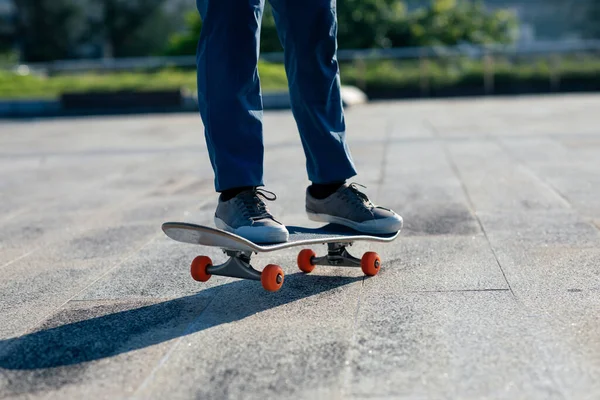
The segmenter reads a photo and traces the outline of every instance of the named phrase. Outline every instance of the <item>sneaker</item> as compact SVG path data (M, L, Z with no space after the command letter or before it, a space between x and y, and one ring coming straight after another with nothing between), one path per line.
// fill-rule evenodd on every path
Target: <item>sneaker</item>
M393 211L373 204L366 195L358 190L357 186L361 186L354 183L349 185L345 184L334 193L328 197L322 200L314 198L307 188L306 195L306 211L310 220L320 222L332 223L346 226L358 231L371 234L389 234L399 232L403 225L403 218Z
M285 242L289 239L289 234L285 226L274 218L269 212L261 197L267 200L272 201L276 199L276 194L260 189L254 188L241 193L227 201L219 200L215 216L215 224L218 228L235 234L256 243L276 243ZM269 193L273 197L268 197Z

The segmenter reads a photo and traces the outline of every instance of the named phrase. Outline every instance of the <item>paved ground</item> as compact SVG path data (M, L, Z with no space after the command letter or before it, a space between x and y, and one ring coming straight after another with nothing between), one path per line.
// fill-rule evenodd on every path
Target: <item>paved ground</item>
M257 266L278 262L287 273L284 288L275 294L264 292L258 283L217 277L202 285L189 277L189 260L201 253L222 261L219 251L172 242L159 229L165 220L210 222L216 200L199 118L194 114L110 118L64 119L0 123L0 398L170 398L383 398L598 399L600 391L600 95L375 103L348 110L349 140L360 174L357 179L376 202L396 209L405 217L406 228L396 243L371 245L386 262L379 276L365 280L359 270L322 267L305 277L295 267L296 249L254 257ZM274 112L266 114L266 184L280 196L270 208L288 224L303 224L304 158L290 112ZM369 248L362 243L352 248L357 255Z

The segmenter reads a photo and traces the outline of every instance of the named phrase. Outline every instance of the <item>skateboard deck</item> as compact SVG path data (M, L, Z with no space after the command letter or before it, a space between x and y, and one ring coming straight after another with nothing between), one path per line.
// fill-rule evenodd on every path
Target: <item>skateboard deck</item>
M252 253L271 252L297 246L323 244L327 244L328 254L319 258L312 249L304 249L298 254L297 263L300 270L306 273L312 272L316 265L359 267L366 276L374 276L379 272L381 261L380 256L373 252L366 252L360 259L352 256L345 248L357 241L390 242L397 238L399 231L392 234L374 235L361 233L346 227L332 224L317 228L310 228L298 226L287 226L289 237L288 241L280 243L256 243L229 232L211 227L181 222L167 222L162 225L162 229L169 238L179 242L221 248L230 259L221 265L214 265L209 257L199 255L191 263L191 275L195 280L205 282L213 275L224 276L261 281L263 288L269 291L278 291L283 284L284 276L283 270L277 265L269 264L260 272L254 269L250 264Z
M370 241L379 242L391 242L398 236L399 232L393 234L379 235L364 234L343 226L331 224L316 228L309 228L297 226L286 226L289 233L289 238L287 242L277 243L256 243L229 232L211 227L187 223L169 222L163 224L162 228L166 235L172 239L180 242L221 248L226 250L249 251L258 253L263 252L270 252L296 246L342 242Z

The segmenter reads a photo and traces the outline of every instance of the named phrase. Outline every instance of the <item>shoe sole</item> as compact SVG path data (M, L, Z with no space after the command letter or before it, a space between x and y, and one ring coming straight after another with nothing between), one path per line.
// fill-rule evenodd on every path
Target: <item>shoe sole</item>
M289 233L284 227L281 229L261 227L254 227L244 226L236 229L229 226L222 220L216 217L215 218L215 224L217 228L234 234L242 237L255 243L273 243L286 242L289 238Z
M336 224L346 226L360 232L372 234L391 234L400 231L403 225L402 217L398 216L399 220L394 218L388 218L384 219L367 221L360 223L331 215L315 213L307 211L308 217L311 221Z

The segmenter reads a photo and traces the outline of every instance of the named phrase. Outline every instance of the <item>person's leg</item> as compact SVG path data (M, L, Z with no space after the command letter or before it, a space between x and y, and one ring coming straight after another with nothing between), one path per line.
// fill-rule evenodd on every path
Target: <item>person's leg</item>
M340 224L368 233L382 234L400 231L403 222L401 217L392 211L375 205L354 184L348 185L345 181L356 173L345 139L345 122L340 90L339 68L336 57L337 39L336 0L270 0L273 7L279 34L285 53L285 63L289 84L293 112L299 129L307 160L307 172L312 185L306 190L306 210L309 218L316 221Z
M280 242L288 240L288 232L283 224L273 218L262 199L274 200L270 193L256 188L263 185L262 98L257 67L259 52L260 25L264 7L264 0L197 0L197 7L204 21L198 45L197 58L199 108L205 128L205 136L211 162L215 175L215 189L221 193L215 215L215 223L218 228L229 231L256 242Z
M198 44L197 55L198 100L200 112L205 128L205 137L215 177L215 188L217 192L240 187L254 187L263 185L263 162L262 121L263 111L261 90L257 69L260 27L264 6L264 0L197 0L197 7L202 17L203 25Z
M335 0L271 0L279 36L285 51L285 66L288 79L292 109L300 134L307 161L307 172L310 181L316 184L329 184L343 181L357 174L345 138L345 121L341 96L338 64L336 59L337 43L337 24L335 8Z

